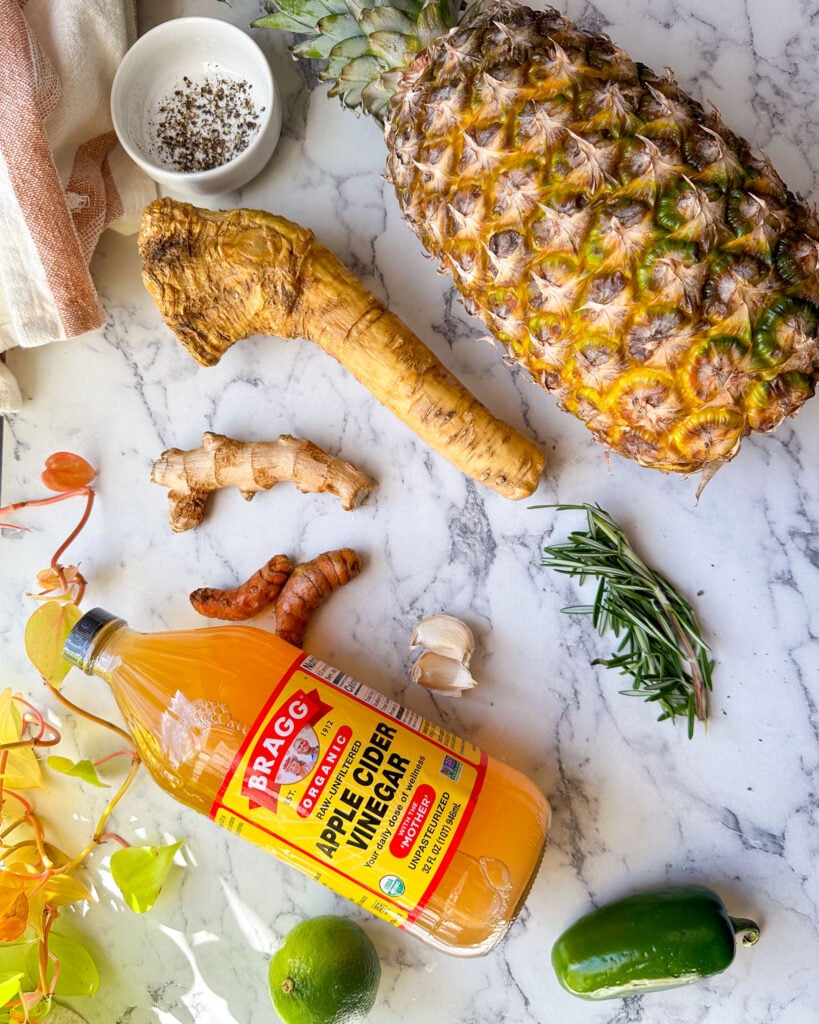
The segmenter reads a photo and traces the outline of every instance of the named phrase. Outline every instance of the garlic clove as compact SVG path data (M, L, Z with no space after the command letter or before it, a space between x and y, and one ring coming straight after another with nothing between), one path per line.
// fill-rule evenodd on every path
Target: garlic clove
M431 652L454 659L464 666L468 666L474 651L475 643L473 633L467 624L453 616L444 614L436 614L424 618L416 625L409 644L412 648L420 646Z
M411 673L412 681L434 692L448 696L461 696L462 692L475 686L476 681L465 664L454 658L432 651L424 651L414 664Z

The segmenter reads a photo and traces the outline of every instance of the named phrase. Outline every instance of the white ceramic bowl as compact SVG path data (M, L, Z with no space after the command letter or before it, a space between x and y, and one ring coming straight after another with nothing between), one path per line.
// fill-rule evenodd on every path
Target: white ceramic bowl
M238 189L255 177L269 161L280 135L282 114L278 91L267 60L259 46L241 29L218 19L203 17L181 17L162 23L142 36L126 53L115 75L111 96L111 107L114 129L126 152L153 179L169 189L196 195L213 195ZM245 81L257 114L255 131L247 146L226 162L212 168L200 170L175 170L168 147L160 141L161 107L166 106L176 90L199 87L207 80ZM194 86L183 85L186 77Z

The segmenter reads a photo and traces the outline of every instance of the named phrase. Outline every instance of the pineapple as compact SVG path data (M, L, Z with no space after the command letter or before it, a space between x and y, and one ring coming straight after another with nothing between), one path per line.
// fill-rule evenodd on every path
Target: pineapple
M535 11L507 0L475 5L458 20L452 0L409 0L363 8L354 0L276 0L274 13L255 24L307 35L293 47L295 55L327 59L323 75L346 106L361 108L382 121L388 150L387 173L409 226L452 278L468 310L484 322L514 360L613 451L665 472L713 471L735 455L745 434L773 429L813 394L819 367L819 224L813 211L788 190L770 164L679 88L671 75L659 76L631 59L605 36L583 31L556 10Z

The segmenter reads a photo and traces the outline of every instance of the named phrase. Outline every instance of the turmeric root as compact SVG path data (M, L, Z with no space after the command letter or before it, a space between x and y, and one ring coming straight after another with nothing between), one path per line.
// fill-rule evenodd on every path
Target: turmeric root
M303 492L328 492L338 496L345 511L354 508L371 490L373 481L353 465L335 458L311 442L285 435L272 442L242 442L220 434L205 432L202 448L185 451L175 448L165 451L152 467L151 481L169 488L169 521L174 532L183 532L203 522L206 502L210 491L236 485L246 500L251 500L258 491L268 489L283 480L290 480Z
M243 621L257 616L276 601L286 581L293 571L293 564L287 556L279 554L273 557L247 580L232 590L223 590L211 588L200 588L190 593L190 600L195 610L204 616L232 621Z
M433 353L328 250L318 243L311 231L266 212L239 209L214 213L164 197L145 208L139 238L144 282L171 330L200 365L214 365L235 341L257 334L310 339L335 358L418 436L461 471L510 499L521 499L535 491L546 457L532 441L490 413L437 359Z
M202 615L231 621L242 621L257 615L274 604L275 634L296 646L301 646L311 614L331 592L355 578L361 572L361 558L350 547L325 552L308 562L298 564L294 569L290 559L284 555L276 555L244 583L231 590L201 588L192 592L190 598L193 607Z
M347 583L358 575L361 569L361 558L350 547L326 552L308 562L297 565L282 589L275 603L275 631L278 636L297 647L301 646L311 614L332 591Z

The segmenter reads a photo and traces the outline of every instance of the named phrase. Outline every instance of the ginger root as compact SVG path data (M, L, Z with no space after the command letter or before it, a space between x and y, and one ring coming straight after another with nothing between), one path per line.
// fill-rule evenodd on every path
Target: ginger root
M234 589L199 588L190 594L190 600L195 610L204 616L232 621L242 621L255 617L275 602L294 568L291 559L281 554L273 557L247 580Z
M338 497L345 511L354 508L372 489L373 481L349 462L340 461L309 441L284 435L271 442L242 442L220 434L205 432L201 448L185 451L175 448L165 451L152 467L151 481L169 488L169 522L175 533L200 525L204 518L206 501L211 491L235 485L246 500L251 500L258 491L267 489L284 480L292 481L303 492L329 492Z
M286 555L276 555L246 581L234 589L199 588L190 594L192 606L202 615L230 621L242 621L257 615L274 604L275 634L295 646L301 646L311 614L331 592L355 578L361 572L361 559L353 549L345 548L325 552L308 562L294 566Z
M144 210L138 243L143 265L143 281L173 333L200 365L214 365L235 341L257 334L310 339L339 361L381 402L433 449L466 474L510 499L525 498L536 489L546 457L534 442L492 414L441 364L428 347L328 250L317 242L311 231L270 213L241 209L212 212L167 197L150 203Z

